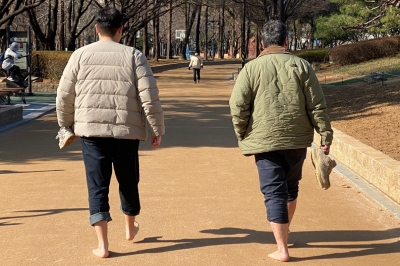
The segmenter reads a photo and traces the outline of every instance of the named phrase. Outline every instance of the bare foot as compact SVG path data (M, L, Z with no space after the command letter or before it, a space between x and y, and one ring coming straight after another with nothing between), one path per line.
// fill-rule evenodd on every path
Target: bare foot
M137 233L138 233L139 229L139 225L136 221L132 223L127 223L126 226L126 239L129 241L133 240Z
M276 252L269 254L268 257L269 257L276 260L283 262L285 262L289 261L290 258L288 253L287 252L283 252L277 251Z
M92 250L93 254L94 254L99 257L102 258L107 258L109 255L108 249L104 248L99 248Z

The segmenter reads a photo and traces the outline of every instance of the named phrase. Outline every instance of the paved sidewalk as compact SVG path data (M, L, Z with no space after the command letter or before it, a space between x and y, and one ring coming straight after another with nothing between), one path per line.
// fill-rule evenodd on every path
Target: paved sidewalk
M31 102L33 103L28 102L25 104L21 103L23 102L19 102L13 101L17 103L15 105L19 106L23 106L23 119L0 127L0 132L8 130L21 125L38 118L50 112L55 110L55 103L43 103Z
M110 196L111 214L113 219L109 227L111 257L107 259L99 259L90 253L97 243L94 231L88 224L88 207L84 168L78 140L64 150L59 150L55 136L58 129L55 112L50 112L30 122L0 132L0 251L1 265L217 265L283 265L268 258L267 254L275 250L274 238L266 221L262 195L259 191L257 173L253 158L242 156L237 146L230 119L228 101L233 84L227 78L239 67L235 65L205 65L200 84L193 84L192 72L184 68L156 73L166 117L166 133L160 149L151 150L149 142L140 144L141 176L140 187L142 203L142 213L138 218L141 228L134 242L124 241L123 217L119 210L119 199L116 180L112 181ZM308 155L301 183L298 209L291 226L290 249L293 264L302 265L397 265L400 258L400 220L363 193L347 179L336 173L331 174L332 187L326 191L319 188L315 179L312 165Z

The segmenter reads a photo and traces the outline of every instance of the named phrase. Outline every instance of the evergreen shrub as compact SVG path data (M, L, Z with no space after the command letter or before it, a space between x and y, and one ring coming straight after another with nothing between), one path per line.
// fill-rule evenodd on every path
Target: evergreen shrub
M373 59L376 59L386 57L393 56L400 52L400 36L393 36L384 38L362 41L356 43L338 46L332 48L330 53L331 59L334 63L337 63L343 66L344 65L355 64Z
M309 49L297 51L294 51L293 54L308 61L310 63L317 62L321 63L322 62L328 62L329 60L329 55L330 49L328 48L324 48L322 49Z

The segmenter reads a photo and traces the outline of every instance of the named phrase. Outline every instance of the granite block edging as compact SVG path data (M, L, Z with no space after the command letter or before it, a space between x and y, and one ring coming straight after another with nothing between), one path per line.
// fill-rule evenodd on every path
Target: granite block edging
M36 82L32 83L32 92L47 92L52 93L57 91L58 84L42 83L34 83ZM6 88L6 84L4 82L0 82L0 89L4 89ZM26 89L25 92L26 94L28 89Z
M334 137L330 152L330 155L342 164L353 171L362 178L375 187L398 204L400 204L400 162L381 152L367 145L352 137L347 135L339 130L334 128ZM314 136L314 144L319 146L320 142L320 136L316 133Z
M22 106L6 105L0 107L0 127L11 123L19 121L23 119L23 110Z

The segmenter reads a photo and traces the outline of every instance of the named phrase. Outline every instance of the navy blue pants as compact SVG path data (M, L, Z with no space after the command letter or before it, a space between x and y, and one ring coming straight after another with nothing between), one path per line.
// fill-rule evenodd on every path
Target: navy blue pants
M272 151L254 155L259 174L260 189L264 196L267 213L267 217L268 221L277 223L284 224L289 222L287 203L293 201L298 198L299 182L302 177L302 169L307 150L306 148L285 150Z
M81 138L82 150L86 173L89 202L90 218L90 224L93 225L98 222L103 221L111 221L109 201L108 195L112 172L112 168L114 167L115 176L119 184L119 192L122 212L127 215L134 216L138 215L140 211L140 204L138 188L139 178L139 161L138 154L139 140L120 139L108 138Z
M193 73L194 81L195 83L198 79L200 82L200 69L196 68L193 68ZM197 75L197 79L196 77Z

